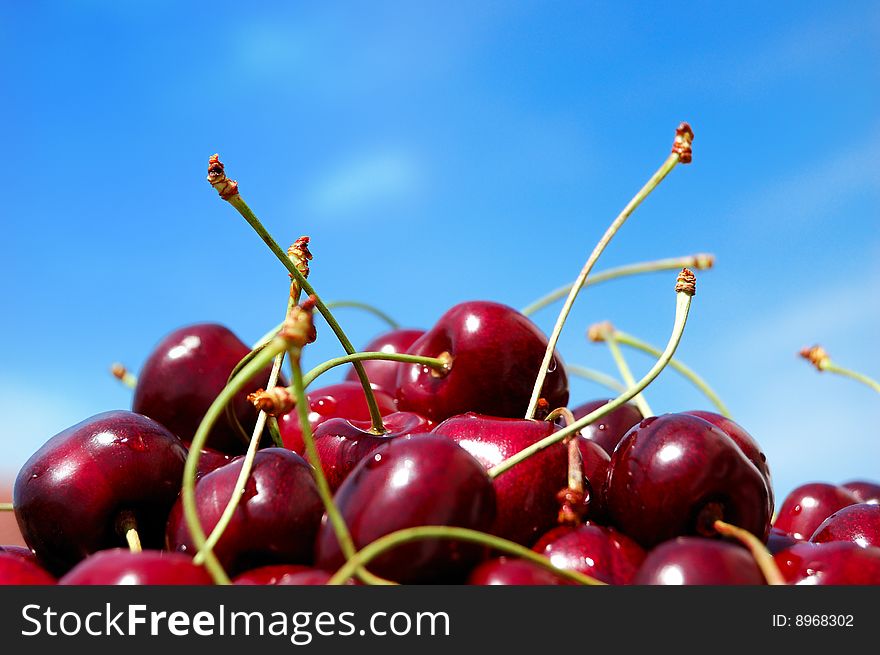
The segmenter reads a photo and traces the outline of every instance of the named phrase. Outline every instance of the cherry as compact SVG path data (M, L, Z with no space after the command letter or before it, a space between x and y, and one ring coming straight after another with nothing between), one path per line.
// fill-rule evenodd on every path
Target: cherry
M363 348L363 352L382 352L387 354L409 353L409 349L415 341L423 335L425 331L418 329L396 329L380 335L371 341ZM396 390L398 372L402 365L401 363L387 360L366 360L363 364L372 386L393 395ZM351 368L345 376L346 381L359 382L355 369Z
M30 549L22 546L12 545L2 545L0 548L0 554L4 554L12 556L15 556L39 566L39 561Z
M862 547L854 543L842 541L823 543L801 542L776 554L773 558L787 582L791 584L814 585L880 585L880 548L872 547Z
M386 433L378 436L371 431L371 421L355 421L339 418L326 420L315 429L314 437L321 465L331 490L335 491L359 461L390 439L411 434L429 432L434 425L431 421L411 412L394 412L383 417Z
M2 547L0 551L0 585L53 585L57 582L52 575L43 569L35 562L23 557L14 552L6 552Z
M271 565L249 570L236 577L233 581L235 585L323 585L332 577L325 571L302 565L289 565Z
M225 568L232 573L268 563L311 563L314 539L320 525L323 508L310 465L299 455L282 448L266 448L257 452L242 498L229 524L214 549L214 553ZM227 506L243 464L243 458L236 458L230 463L206 475L197 482L195 492L199 518L206 533L210 534ZM169 549L194 555L195 551L190 532L185 522L181 500L172 509L167 528L167 544Z
M447 311L436 324L410 347L410 354L437 357L445 353L452 358L451 370L442 372L417 364L401 364L397 385L397 398L401 409L416 412L436 421L471 411L498 417L522 417L528 408L536 371L540 368L548 343L547 338L531 320L509 306L482 301L460 303ZM552 408L565 406L568 400L568 387L566 374L560 358L556 355L551 361L541 394Z
M210 448L206 448L201 450L197 468L197 478L200 478L214 470L229 463L234 458L232 456Z
M574 583L558 576L552 572L527 560L499 557L482 563L472 571L467 581L468 585L506 585L510 586L541 585L570 585Z
M183 327L164 337L150 354L140 373L132 402L132 410L150 417L161 423L187 443L192 439L203 417L215 398L225 386L232 371L251 350L233 332L220 324L204 323ZM244 453L246 441L225 416L219 420L210 433L208 445L217 450L234 454ZM236 396L231 406L246 432L252 430L257 416L256 410L247 399L247 395L265 386L271 369L267 368Z
M629 584L645 557L645 552L636 542L613 528L588 523L574 528L566 527L558 527L545 534L532 549L549 558L552 564L558 568L578 571L609 584Z
M644 418L638 407L632 403L625 403L595 422L581 430L581 435L587 439L596 442L611 456L617 444L629 429L638 423ZM608 403L612 399L600 399L587 402L574 408L571 412L576 419L580 419Z
M696 537L681 537L659 544L650 552L635 576L632 584L643 585L762 585L766 583L764 577L751 554L741 546L723 541Z
M799 539L808 539L825 519L838 510L849 505L858 503L858 499L849 491L839 486L825 483L810 483L800 486L790 492L783 501L774 524L777 529L790 534Z
M764 477L729 436L704 419L687 414L668 414L646 419L631 429L618 445L611 458L606 487L606 501L611 522L646 548L678 536L693 535L714 536L714 521L720 519L740 527L766 541L770 528L769 493Z
M766 548L770 553L775 554L792 546L803 541L803 539L799 539L788 533L778 529L775 526L771 528L766 544Z
M194 565L190 557L181 554L148 550L137 552L121 549L112 549L95 553L81 562L58 581L59 585L210 585L214 583L205 568Z
M880 483L866 480L854 480L839 485L851 492L857 498L860 503L865 503L880 504Z
M495 519L495 494L491 481L480 462L449 438L433 434L418 434L395 438L379 448L357 465L336 493L335 502L350 531L354 545L358 549L383 536L400 529L426 525L456 526L485 532ZM455 580L467 573L484 554L484 548L445 539L426 539L401 545L379 556L370 563L369 570L379 576L403 583L414 583ZM325 520L319 533L316 548L318 567L330 571L338 569L345 560L331 524Z
M588 516L592 519L598 521L604 519L607 513L607 504L605 494L605 487L610 461L608 453L595 441L587 439L581 436L578 440L578 445L582 459L584 479L589 483L590 502Z
M124 536L130 519L134 520L142 545L147 548L161 546L167 517L179 493L187 451L178 438L154 420L128 411L111 411L94 416L55 435L31 457L19 472L14 489L14 502L16 517L24 539L43 564L55 574L62 574L90 553L127 543Z
M313 432L321 423L332 418L341 418L359 421L366 421L370 419L369 411L363 388L358 382L343 382L310 391L307 395L310 410L309 419ZM297 413L296 409L279 418L279 429L285 447L301 455L306 453ZM391 395L376 389L374 393L380 412L383 416L397 411L396 403Z
M844 541L852 542L863 547L871 546L880 547L880 505L864 503L860 503L842 508L824 520L811 536L810 541L817 543Z

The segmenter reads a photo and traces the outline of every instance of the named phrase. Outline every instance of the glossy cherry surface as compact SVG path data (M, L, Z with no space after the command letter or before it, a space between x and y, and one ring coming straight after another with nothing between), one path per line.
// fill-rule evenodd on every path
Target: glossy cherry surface
M443 374L421 365L408 364L401 366L397 384L397 398L401 409L413 411L439 422L449 417L471 411L498 417L523 417L527 409L536 377L548 343L546 336L531 320L510 307L493 302L473 301L459 304L446 312L435 325L410 347L411 354L435 357L447 352L452 358L451 370ZM551 409L565 406L568 400L568 382L562 363L557 354L551 361L541 396L547 400Z
M358 462L380 446L397 437L428 432L432 429L433 423L427 419L411 412L394 412L383 417L386 433L379 435L371 432L371 421L353 421L345 419L330 419L320 424L315 430L314 437L321 465L331 490L336 491Z
M146 550L138 553L123 549L113 549L95 553L80 563L58 581L59 585L210 585L214 582L204 567L194 565L190 557L181 554L150 550Z
M880 504L880 483L874 481L864 480L854 480L843 483L841 486L851 492L857 498L859 502L864 503Z
M817 543L843 541L851 542L863 547L871 546L880 547L880 505L864 503L859 503L842 508L824 520L812 535L810 541Z
M325 571L302 565L271 565L249 570L237 576L233 581L235 585L323 585L331 578L330 574Z
M408 353L412 344L424 334L425 330L400 328L384 333L372 340L361 350L365 352L380 352L388 354ZM394 396L396 388L398 374L402 363L384 360L368 360L363 362L370 384ZM355 382L359 381L356 371L352 366L345 376L345 380Z
M503 557L499 557L482 563L472 571L466 583L470 585L504 585L508 586L569 585L574 583L556 575L551 571L526 560Z
M203 323L183 327L164 337L151 353L140 372L132 403L132 410L150 417L161 423L185 442L191 441L204 415L216 397L226 385L231 372L251 349L225 326L213 323ZM252 431L257 415L256 409L247 399L248 394L266 386L271 370L267 366L234 400L231 406L246 432ZM223 415L218 421L210 433L208 445L214 449L235 454L245 452L246 440Z
M17 554L0 550L0 585L53 585L57 582L54 577L35 563Z
M495 494L491 481L480 462L449 438L432 433L397 438L382 446L358 464L336 493L335 501L349 529L356 548L360 549L378 538L400 529L425 525L454 526L487 532L495 519ZM485 554L483 548L444 539L425 539L400 546L376 558L369 566L370 572L399 582L451 582L465 575ZM317 566L328 571L336 571L345 561L330 522L323 521L317 543Z
M552 564L558 568L578 571L609 584L629 584L645 557L645 551L636 542L613 528L588 523L577 527L558 527L545 534L532 549L549 558Z
M19 472L14 489L14 502L16 517L24 539L43 564L55 574L63 573L90 553L126 544L120 522L126 512L134 517L141 542L145 548L162 547L166 519L179 493L187 452L180 440L156 421L128 411L111 411L94 416L54 436L31 457Z
M241 500L228 526L213 552L230 574L265 564L280 563L311 563L314 539L320 525L323 509L311 467L302 457L286 449L268 448L258 451ZM198 513L205 533L209 534L219 520L231 496L243 462L241 457L206 475L197 482L195 491ZM184 520L182 501L177 502L168 521L167 542L168 549L194 555L194 548L189 529Z
M656 546L648 555L634 578L633 583L641 585L764 585L766 581L750 552L740 545L718 540L695 537L679 537Z
M880 585L880 548L872 547L863 547L851 542L834 542L822 543L802 542L776 554L774 558L786 581L791 584L810 585Z
M615 447L630 428L640 422L644 417L636 405L632 403L625 403L597 421L581 430L581 434L587 439L593 441L602 447L610 456L613 452ZM582 418L608 403L612 399L599 399L584 403L574 408L572 412L576 419Z
M774 523L774 527L799 539L809 539L822 522L832 514L846 506L858 503L858 499L849 491L837 485L816 482L799 486L788 494L779 508L778 515Z
M309 421L313 432L323 422L333 418L341 418L356 421L369 421L370 417L363 387L359 382L344 382L308 391L307 396L309 404ZM301 455L305 454L305 449L297 411L293 410L279 418L279 430L285 447ZM384 416L396 411L397 407L393 397L382 391L375 389L374 393L380 413Z
M770 519L767 484L763 476L729 436L707 421L689 414L668 414L646 419L631 429L619 444L611 458L606 488L606 499L612 523L647 548L677 536L695 535L712 536L714 520L721 519L748 530L764 541L768 536Z

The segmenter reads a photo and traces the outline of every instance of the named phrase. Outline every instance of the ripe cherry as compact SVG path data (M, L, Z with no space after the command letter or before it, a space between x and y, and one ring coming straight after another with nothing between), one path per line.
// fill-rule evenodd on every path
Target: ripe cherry
M416 329L396 329L380 335L368 343L362 350L366 352L380 352L388 354L407 353L414 342L424 334L424 330ZM363 362L368 378L373 387L394 395L396 388L398 374L402 364L398 362L383 360L368 360ZM353 366L344 377L346 381L356 382L360 381Z
M880 548L872 547L863 547L851 542L840 541L823 543L801 542L776 554L774 558L784 578L789 584L812 585L880 585Z
M638 423L644 418L638 407L632 403L625 403L603 417L581 430L583 437L600 445L610 456L613 452L615 447L630 428ZM612 399L599 399L582 404L571 410L575 419L580 419L608 403Z
M783 501L774 524L777 529L790 534L799 539L808 539L824 520L837 511L849 505L855 504L859 501L851 492L839 486L825 483L809 483L800 486L790 492Z
M751 554L741 546L723 541L696 537L679 537L656 546L648 555L634 578L633 583L641 585L765 585L765 579Z
M503 557L499 557L482 563L472 571L466 583L470 585L505 585L509 586L562 585L570 585L574 583L558 576L552 572L527 560Z
M629 584L645 557L645 552L636 542L613 528L588 523L577 527L558 527L545 534L532 549L549 558L552 564L558 568L578 571L609 584Z
M113 549L99 552L86 558L58 581L60 585L212 585L212 579L204 567L194 565L190 557L181 554L158 551L133 552L123 549Z
M811 536L810 541L817 543L844 541L851 542L863 547L869 546L880 547L880 505L864 503L859 503L842 508L824 520Z
M43 569L35 562L22 557L17 554L0 549L0 585L53 585L57 582L51 574Z

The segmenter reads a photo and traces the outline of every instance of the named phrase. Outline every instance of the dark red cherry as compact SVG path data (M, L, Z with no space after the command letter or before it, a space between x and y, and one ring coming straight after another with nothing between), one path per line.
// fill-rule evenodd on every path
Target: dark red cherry
M607 514L607 505L605 495L605 487L610 460L608 453L596 442L580 436L578 442L583 465L583 476L589 484L590 498L588 517L592 520L602 522Z
M179 493L187 452L180 440L156 421L128 411L111 411L94 416L54 436L31 457L19 472L14 489L14 502L16 517L25 541L49 570L60 575L89 554L126 543L121 522L128 514L134 517L141 542L145 548L162 547L166 519Z
M769 495L770 513L773 514L774 502L774 496L771 476L766 457L756 440L737 423L723 415L712 412L700 410L693 410L684 413L699 417L711 423L720 429L732 439L740 448L745 455L763 475L767 484Z
M0 548L0 554L7 554L5 555L15 556L39 566L39 562L34 553L27 547L15 545L2 545Z
M541 330L525 316L510 307L492 302L474 301L459 304L446 312L435 325L410 347L411 354L435 357L447 352L452 359L451 370L444 374L422 365L406 364L399 369L397 397L401 409L413 411L437 421L470 411L498 417L523 417L527 409L532 391L548 342ZM551 361L541 396L547 400L551 409L565 406L568 400L567 376L558 354Z
M532 549L549 558L552 564L558 568L578 571L609 584L630 584L635 574L645 557L645 551L636 542L613 528L588 523L577 527L558 527L545 534Z
M197 478L201 478L208 473L229 463L233 458L233 456L208 448L202 450L198 461L197 472Z
M321 464L331 490L335 491L360 460L391 439L406 435L429 432L434 425L431 421L411 412L394 412L383 417L386 433L379 435L372 433L370 421L353 421L339 418L326 420L316 428L314 434L315 442Z
M420 329L407 329L403 328L393 330L380 335L368 343L361 351L368 352L380 352L388 354L409 353L409 349L415 341L423 335L425 331ZM402 363L384 360L368 360L363 362L368 378L373 386L393 395L396 391L397 377ZM359 382L355 369L351 367L345 377L346 381Z
M282 564L278 565L270 565L248 570L240 574L234 578L233 583L237 585L276 585L285 584L285 581L294 575L317 570L308 566L292 564ZM326 572L320 572L326 575Z
M860 502L851 492L839 486L825 483L809 483L798 487L788 494L780 507L774 525L777 529L790 534L799 539L808 539L825 519L841 508Z
M370 417L363 387L359 382L344 382L313 390L306 393L309 404L309 419L313 432L321 423L332 418L341 418L359 421L369 421ZM305 454L305 449L297 411L293 410L279 418L279 429L285 447L301 455ZM380 390L373 390L381 414L384 416L396 411L396 403L390 395Z
M225 569L231 574L265 564L280 563L311 563L314 539L320 525L323 509L311 467L302 457L288 450L279 448L266 448L258 451L241 500L214 552ZM205 533L209 534L221 517L231 496L243 463L243 458L237 458L230 463L206 475L197 482L195 490L198 512ZM195 551L189 530L184 519L182 501L177 502L168 521L167 544L169 549L194 555Z
M774 558L784 578L789 584L810 585L880 585L880 548L872 547L863 547L851 542L840 541L823 543L801 542L776 554Z
M492 533L524 545L531 545L538 537L556 524L560 505L556 494L568 484L568 458L566 445L558 443L543 450L498 476L493 481L497 502L497 515L491 529ZM554 423L546 421L491 417L473 413L468 413L447 419L434 428L433 433L449 437L476 458L488 470L530 445L555 432L558 428Z
M526 560L503 557L499 557L485 562L472 571L467 581L468 585L506 585L510 586L559 585L570 585L574 583L563 578L544 568Z
M213 580L204 567L194 565L190 557L181 554L148 550L136 553L123 549L113 549L95 553L81 562L58 581L59 585L212 585Z
M854 480L839 485L851 492L857 498L860 503L880 504L880 483L866 480Z
M487 532L495 517L495 493L490 479L479 462L451 439L432 433L395 438L376 450L358 464L336 493L335 501L349 529L356 548L360 549L379 538L397 530L424 525L454 526ZM369 566L370 571L382 577L403 583L415 583L460 580L484 555L486 549L448 539L426 539L402 545L376 558ZM336 571L345 561L331 524L325 520L322 524L317 543L317 566L328 571Z
M43 569L35 562L22 557L18 553L6 552L0 548L0 585L53 585L57 582L51 574Z
M769 552L775 554L805 540L800 539L775 527L771 527L766 546Z
M150 354L139 375L132 403L132 410L150 417L161 423L187 443L191 441L204 415L216 397L225 386L232 371L251 349L227 328L219 324L205 323L183 327L166 336ZM246 431L252 431L258 412L247 399L248 394L266 386L270 372L269 367L257 375L245 389L236 396L232 404L235 414ZM210 433L208 445L217 450L234 454L243 453L246 448L246 442L224 415L218 421Z
M741 546L723 541L696 537L680 537L660 544L651 550L633 580L633 584L642 585L764 585L766 581L750 552Z
M581 434L587 439L596 442L611 456L617 444L631 427L640 422L644 417L636 405L632 403L625 403L590 425L581 430ZM612 399L598 399L579 405L572 410L575 419L583 418L608 402Z
M768 535L770 519L767 484L763 476L728 435L705 420L688 414L667 414L646 419L631 429L618 445L611 458L606 487L606 499L610 520L625 533L647 548L674 537L690 535L712 536L714 521L720 519L743 528L765 541Z
M880 547L880 505L863 503L859 503L842 508L824 520L812 535L810 541L817 543L843 541L848 541L863 547L871 546Z

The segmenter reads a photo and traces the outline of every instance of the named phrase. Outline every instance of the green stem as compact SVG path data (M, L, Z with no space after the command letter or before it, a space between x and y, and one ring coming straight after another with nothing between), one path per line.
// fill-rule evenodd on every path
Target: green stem
M363 548L347 561L328 581L329 585L342 585L353 576L358 568L366 565L376 557L393 548L414 541L426 539L453 539L482 545L531 562L552 572L562 578L586 585L600 585L605 584L593 578L575 571L558 568L547 558L516 543L491 535L470 529L448 526L420 526L396 531L377 539Z
M353 354L356 350L331 312L296 266L268 232L241 196L237 194L227 200L240 213L273 253L284 265L306 295L315 297L315 307L324 318L334 333L347 354ZM380 411L364 368L362 362L355 362L354 365L365 394L373 429L378 435L385 432Z
M9 502L7 503L0 503L0 511L14 511L13 503Z
M614 360L627 387L634 387L636 383L630 368L622 353L615 337L612 333L605 340ZM633 400L639 409L643 417L649 417L655 415L641 392Z
M676 166L680 160L680 154L674 151L613 221L595 247L579 275L573 284L551 333L542 363L538 371L529 405L524 418L530 419L534 417L545 379L552 360L561 331L579 292L586 280L596 261L605 249L612 238L633 212L642 202Z
M853 379L871 388L880 394L880 383L865 375L855 371L837 365L830 361L829 361L822 365L822 370Z
M715 391L709 386L707 382L694 371L679 360L674 358L669 363L670 367L677 371L702 392L723 416L731 419L731 413ZM617 342L624 345L641 351L654 357L660 357L661 351L653 346L631 335L615 329L614 337Z
M626 265L605 270L597 273L585 281L582 288L584 288L622 277L668 270L679 270L684 267L702 269L709 268L714 260L710 254L696 254L694 255L663 259ZM558 300L564 297L572 291L573 284L568 284L558 288L520 310L522 314L529 316Z
M341 301L330 301L326 303L327 309L346 308L354 308L363 310L375 316L386 323L393 330L399 329L401 325L386 313L374 306L364 302L343 300Z
M653 381L670 361L681 339L686 323L692 297L684 292L677 292L675 320L672 334L665 350L651 369L636 385L591 413L553 434L531 445L495 466L489 472L490 477L495 478L539 451L563 440L570 434L575 433L632 399Z
M206 543L206 536L198 515L195 494L195 484L200 456L212 428L224 411L226 406L248 383L256 375L274 359L276 355L286 349L287 343L281 339L276 339L258 353L224 388L211 404L200 424L192 440L185 465L181 495L185 521L191 534L196 551L204 551ZM229 584L230 580L212 551L206 550L203 563L217 584Z
M317 377L335 367L357 361L380 360L419 364L442 371L450 368L449 360L424 356L411 355L403 353L360 352L328 360L312 369L303 376L304 385L307 389Z
M627 388L611 376L600 371L573 364L566 364L565 368L568 374L583 378L606 387L617 393L623 393Z

